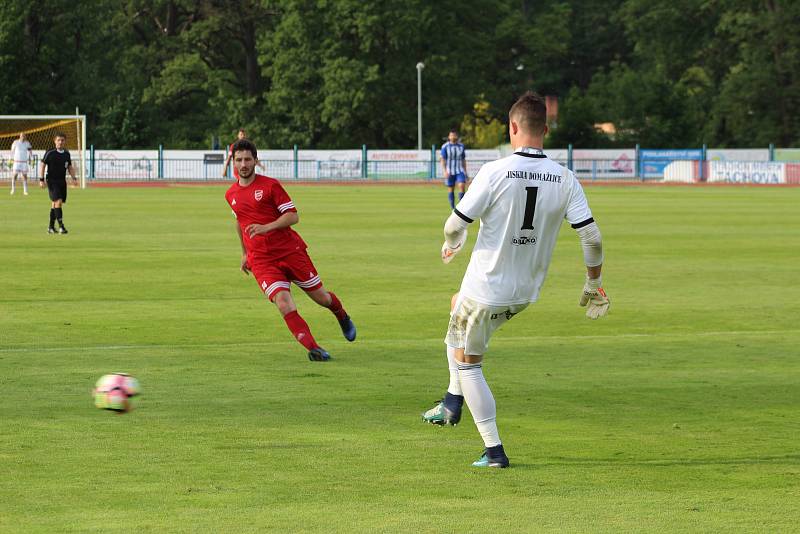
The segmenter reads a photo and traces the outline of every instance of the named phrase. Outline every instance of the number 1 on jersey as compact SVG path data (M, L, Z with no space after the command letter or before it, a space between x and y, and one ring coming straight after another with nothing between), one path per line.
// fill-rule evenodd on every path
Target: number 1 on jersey
M524 217L523 221L522 230L534 230L533 222L535 211L538 191L538 187L530 186L532 187L525 187L527 194Z

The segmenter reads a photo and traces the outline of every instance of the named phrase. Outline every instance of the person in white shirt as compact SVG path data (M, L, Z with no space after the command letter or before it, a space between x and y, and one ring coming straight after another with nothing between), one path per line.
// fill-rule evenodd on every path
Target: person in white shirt
M601 286L602 240L581 186L572 172L546 157L542 149L544 137L547 133L545 100L531 91L519 98L509 111L509 135L514 154L484 165L475 177L471 187L449 217L444 227L445 241L440 255L446 264L464 247L469 223L480 219L480 229L459 293L453 297L451 314L446 339L450 383L444 399L422 415L426 422L442 425L460 422L462 405L465 400L486 446L483 455L472 465L478 467L506 467L510 464L497 430L495 401L482 373L482 361L493 332L536 300L546 275L562 221L566 219L577 232L582 244L587 274L579 305L588 306L586 316L593 320L608 313L610 302Z
M26 140L26 136L23 131L17 140L14 141L11 146L11 159L13 163L12 172L11 189L10 194L14 195L17 176L21 175L22 179L24 195L28 195L28 186L27 182L29 165L32 158L32 150L30 142Z

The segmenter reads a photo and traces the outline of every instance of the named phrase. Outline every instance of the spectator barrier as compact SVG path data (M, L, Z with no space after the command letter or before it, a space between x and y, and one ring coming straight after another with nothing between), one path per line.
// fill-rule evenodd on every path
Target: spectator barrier
M565 149L546 149L545 153L552 159L571 168L582 181L652 181L672 183L725 183L800 184L800 149L709 149L705 148L673 149L576 149L569 147ZM436 146L428 150L368 150L366 146L356 150L266 150L258 152L264 168L259 171L283 180L331 182L378 181L438 181L444 179ZM87 182L115 182L181 181L198 182L230 180L232 168L225 177L222 173L226 156L225 151L179 150L103 150L91 147L86 154ZM474 177L482 165L511 153L510 147L501 147L495 150L467 150L467 169L469 177ZM0 154L0 179L7 180L12 176L9 154ZM40 153L36 151L29 178L38 178Z

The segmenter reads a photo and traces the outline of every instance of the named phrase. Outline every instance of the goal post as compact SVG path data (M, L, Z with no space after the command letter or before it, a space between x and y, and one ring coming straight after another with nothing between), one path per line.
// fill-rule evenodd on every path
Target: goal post
M31 144L33 155L33 166L29 170L28 178L39 178L39 163L45 152L54 147L53 139L58 132L66 136L65 148L71 152L73 167L83 189L86 187L86 115L0 115L0 180L11 179L13 163L10 151L12 143L19 138L21 133L25 133L27 139Z

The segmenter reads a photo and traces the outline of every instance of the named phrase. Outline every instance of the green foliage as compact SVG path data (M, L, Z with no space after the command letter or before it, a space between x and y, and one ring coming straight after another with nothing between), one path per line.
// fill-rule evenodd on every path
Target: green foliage
M544 2L524 1L520 2L498 2L502 14L495 30L494 52L497 63L493 69L492 85L498 98L505 104L501 109L506 110L525 90L534 89L543 94L555 94L570 87L560 66L569 61L570 21L572 10L568 3L552 1Z
M151 141L148 135L149 129L141 108L140 100L135 93L131 92L126 98L118 97L108 104L106 108L100 109L96 129L96 135L102 139L116 139L121 145L129 147L147 146Z
M613 121L622 134L618 139L628 144L638 142L645 146L698 146L704 143L715 146L765 146L772 142L788 147L800 141L800 38L792 26L800 17L800 5L796 2L758 2L743 0L722 5L698 0L626 0L617 14L617 19L624 27L632 45L633 56L626 62L617 62L593 77L589 92L595 102L599 121Z
M462 121L459 133L464 143L470 148L494 148L506 142L507 142L507 126L491 115L490 105L486 100L481 100L473 105L473 113L466 115Z
M800 143L800 34L795 30L800 16L800 3L776 1L761 2L741 1L734 3L736 10L728 11L721 19L717 30L720 38L729 43L732 51L730 65L725 77L721 80L719 96L713 101L709 134L733 146L763 145L773 141L780 146L795 146Z
M227 139L242 126L259 145L274 147L344 148L366 144L375 148L416 146L416 63L422 61L424 144L438 144L450 129L465 121L505 123L508 106L526 89L560 97L562 116L550 142L592 146L638 143L649 146L763 146L771 142L785 146L800 143L800 34L795 27L800 17L800 3L786 0L601 0L462 0L455 9L420 0L243 0L98 0L91 2L5 0L0 19L0 107L7 114L71 113L77 105L89 118L89 142L103 147L136 148L158 145L192 148L207 146L214 135ZM597 122L613 122L619 134L613 140L595 136ZM491 117L478 117L472 107L485 99Z
M613 122L617 129L617 140L624 145L631 146L637 142L646 147L682 146L693 146L696 142L696 133L692 130L685 114L685 97L666 76L663 71L657 69L637 71L626 65L614 64L610 71L596 75L588 92L593 101L599 122Z
M577 87L573 87L568 96L561 106L562 111L556 125L551 125L551 132L545 139L546 146L550 147L563 148L570 144L583 148L595 148L609 145L611 141L594 127L595 118L601 115L594 110L592 99L584 95Z

